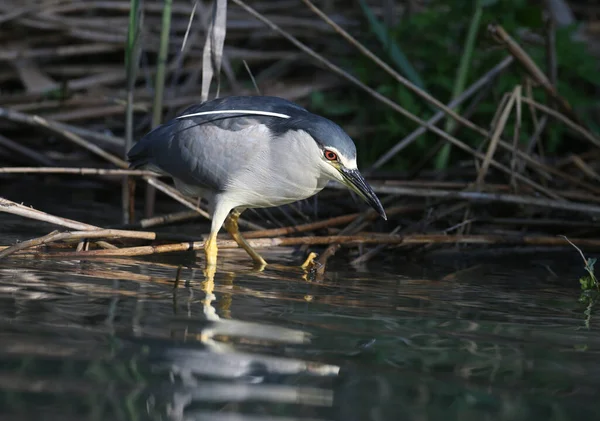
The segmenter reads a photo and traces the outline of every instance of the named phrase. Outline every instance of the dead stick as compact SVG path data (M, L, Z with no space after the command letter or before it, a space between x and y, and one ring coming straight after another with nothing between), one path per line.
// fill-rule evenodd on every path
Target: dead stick
M73 229L82 230L98 230L102 228L95 226L56 216L28 207L19 204L0 197L0 212L10 213L28 218L46 222Z
M557 246L565 246L565 240L559 237L541 236L513 236L491 235L458 235L454 236L438 234L431 235L371 235L367 236L355 235L347 236L299 237L287 238L251 239L247 241L253 248L284 247L303 245L314 245L341 244L345 246L364 244L400 244L404 245L425 244L468 244ZM66 252L44 253L43 256L52 257L75 257L80 258L98 256L120 256L125 257L176 252L203 250L204 242L185 242L183 243L123 248L116 250L95 250L83 252ZM579 238L570 240L574 243L586 247L600 247L600 239ZM219 248L224 249L238 248L238 244L231 240L217 242Z
M104 229L99 229L92 231L59 232L55 231L42 237L29 240L18 243L0 252L0 259L21 250L31 247L39 246L53 242L78 239L103 238L118 238L141 239L152 240L156 239L156 233L152 232L131 231Z

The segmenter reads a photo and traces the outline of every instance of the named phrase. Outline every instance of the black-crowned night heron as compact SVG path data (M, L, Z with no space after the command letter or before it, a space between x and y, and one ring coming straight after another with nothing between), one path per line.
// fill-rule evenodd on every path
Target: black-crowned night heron
M323 189L330 180L335 180L349 187L386 219L385 212L378 198L358 170L355 144L342 128L326 118L313 114L296 104L280 98L264 96L238 96L220 98L187 108L180 116L157 127L140 140L128 153L132 168L144 168L171 176L178 190L188 196L208 199L212 216L211 232L205 244L206 266L215 266L217 259L216 236L223 224L233 238L258 264L265 265L265 261L242 237L238 228L238 218L245 209L280 206L311 197Z

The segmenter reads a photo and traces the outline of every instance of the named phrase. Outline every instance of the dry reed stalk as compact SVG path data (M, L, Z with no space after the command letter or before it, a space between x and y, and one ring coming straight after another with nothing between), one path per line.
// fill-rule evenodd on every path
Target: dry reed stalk
M516 99L516 88L510 96L496 124L489 143L487 152L486 153L477 177L475 182L479 189L481 187L488 170L489 166L498 144L499 139L503 132Z
M582 221L542 218L529 218L507 217L500 217L496 218L488 217L477 217L477 223L483 223L503 225L528 226L548 226L562 229L567 228L583 228L600 230L600 224L593 221Z
M317 245L340 244L346 246L353 246L364 244L411 245L448 244L542 246L565 246L564 240L560 237L540 236L484 235L467 235L420 234L416 235L363 235L306 237L249 239L248 243L255 249L278 247L286 247L304 245L319 246ZM182 243L120 248L116 250L108 249L77 252L58 252L36 253L36 256L48 258L89 258L99 256L128 257L178 252L195 251L203 250L205 242L186 242ZM582 247L600 248L600 240L594 239L579 238L575 239L571 238L572 242ZM223 241L221 240L216 243L220 249L234 249L239 247L233 240ZM22 253L15 253L15 257L25 255Z
M41 221L69 228L81 230L97 230L102 228L69 219L60 217L19 204L4 198L0 198L0 212L4 212L9 213L27 218Z
M519 150L519 140L522 121L522 85L517 85L514 90L516 112L515 113L515 123L513 133L513 138L511 159L510 166L513 173L510 179L510 184L515 192L518 190L518 186L514 177L514 174L517 170L517 163L518 159L516 155L516 151ZM526 168L523 164L522 169Z
M201 101L204 102L208 100L209 93L213 75L217 77L217 91L216 96L219 96L220 83L219 83L224 44L226 32L227 0L215 0L213 3L213 11L212 18L206 31L206 37L203 52L202 68Z
M113 239L136 239L155 240L158 236L153 232L130 231L106 229L94 229L93 231L85 230L86 231L64 232L54 231L42 237L37 238L21 242L0 252L0 259L8 256L16 252L30 247L34 247L48 244L59 241L65 241L77 239L90 239L94 238ZM110 248L111 251L121 250L117 248Z

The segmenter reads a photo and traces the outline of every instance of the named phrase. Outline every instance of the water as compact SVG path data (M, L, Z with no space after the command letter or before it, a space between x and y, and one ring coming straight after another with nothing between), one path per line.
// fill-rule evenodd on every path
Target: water
M294 267L269 269L259 274L238 263L228 263L217 274L209 301L200 263L170 262L116 260L49 260L17 259L0 262L1 351L0 356L0 420L52 419L135 420L422 420L543 420L592 419L598 407L600 337L592 314L590 329L585 328L585 304L580 302L577 288L562 286L566 271L551 267L555 259L507 269L505 263L483 263L457 271L449 265L374 269L360 273L338 262L322 281L306 280Z
M225 251L213 285L204 281L201 260L187 254L141 259L42 260L17 258L0 261L0 420L197 420L242 421L335 420L594 420L600 407L600 338L597 312L581 299L576 278L582 275L579 257L569 251L551 254L515 252L483 258L485 254L440 252L422 258L402 259L402 251L388 252L361 269L350 267L342 256L335 258L322 281L306 278L296 266L299 259L284 251L268 251L268 260L277 264L260 273L252 270L245 255ZM48 226L3 216L2 244L48 232Z

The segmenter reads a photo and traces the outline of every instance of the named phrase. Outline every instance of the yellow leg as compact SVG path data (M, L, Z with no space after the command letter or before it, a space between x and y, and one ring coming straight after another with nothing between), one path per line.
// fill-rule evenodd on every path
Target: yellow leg
M224 225L226 229L239 246L243 248L257 264L264 268L267 264L265 260L248 244L239 231L238 222L239 217L240 213L234 210L228 216L225 221Z
M206 263L207 266L216 266L217 260L218 248L216 242L216 232L210 234L209 238L206 240L204 248L205 249Z
M211 233L208 239L206 240L205 245L206 267L204 272L207 282L213 282L216 271L216 267L218 250L216 242L216 233Z

